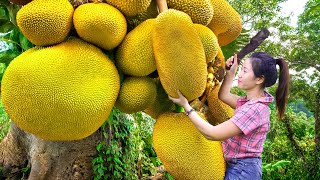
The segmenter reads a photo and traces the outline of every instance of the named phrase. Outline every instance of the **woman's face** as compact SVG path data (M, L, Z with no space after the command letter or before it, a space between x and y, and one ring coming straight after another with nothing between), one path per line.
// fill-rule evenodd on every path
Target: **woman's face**
M252 66L251 59L249 58L245 60L241 69L241 70L238 75L238 87L241 89L245 90L249 90L257 86L258 85L257 82L260 78L256 78L253 71Z

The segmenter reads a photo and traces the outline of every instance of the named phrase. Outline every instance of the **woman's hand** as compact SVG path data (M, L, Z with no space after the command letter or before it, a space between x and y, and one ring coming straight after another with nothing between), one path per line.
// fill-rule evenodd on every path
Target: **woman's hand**
M179 96L178 98L174 98L170 96L169 97L170 101L171 100L176 104L185 108L186 108L187 105L189 105L188 100L183 96L179 90L177 90L177 92Z
M237 54L234 54L236 55L230 57L226 62L227 71L225 72L229 73L229 72L233 74L235 74L238 67L238 63Z

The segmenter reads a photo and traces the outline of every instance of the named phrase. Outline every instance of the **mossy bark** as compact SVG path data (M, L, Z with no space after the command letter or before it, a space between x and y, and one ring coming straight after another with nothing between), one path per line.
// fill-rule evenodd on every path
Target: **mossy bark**
M96 154L96 146L99 141L99 131L90 136L82 140L74 141L47 141L39 138L20 129L19 129L13 122L7 135L0 144L0 167L2 167L3 178L12 179L21 179L22 176L30 180L37 179L44 179L48 180L53 179L92 179L93 175L93 171L91 165L92 160ZM29 168L30 170L30 174L23 174L23 167L25 171Z

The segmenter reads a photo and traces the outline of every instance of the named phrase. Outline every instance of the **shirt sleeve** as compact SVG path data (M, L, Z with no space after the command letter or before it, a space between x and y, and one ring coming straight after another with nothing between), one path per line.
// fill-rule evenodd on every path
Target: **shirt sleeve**
M260 125L260 120L261 116L259 110L259 103L255 103L257 104L247 105L245 105L246 107L241 108L236 111L234 115L231 119L232 122L236 124L245 135L246 135L256 128Z

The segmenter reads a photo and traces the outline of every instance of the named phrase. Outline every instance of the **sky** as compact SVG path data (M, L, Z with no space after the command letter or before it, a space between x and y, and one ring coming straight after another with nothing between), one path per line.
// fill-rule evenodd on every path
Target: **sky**
M281 13L285 15L290 15L290 13L294 13L292 15L291 21L291 25L295 27L297 26L298 16L299 15L302 13L303 13L305 4L308 0L289 0L285 2L280 4L280 5L282 8L282 9Z

